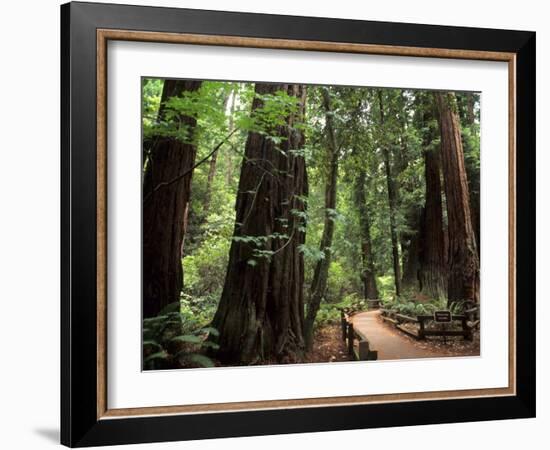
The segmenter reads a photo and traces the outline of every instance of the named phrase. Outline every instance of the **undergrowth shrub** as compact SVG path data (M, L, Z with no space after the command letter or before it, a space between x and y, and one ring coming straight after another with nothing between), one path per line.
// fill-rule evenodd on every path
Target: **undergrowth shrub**
M219 346L208 338L212 336L216 337L219 333L216 329L208 326L204 315L208 313L198 312L195 304L187 298L180 302L176 302L163 309L157 316L144 319L142 331L143 337L143 369L148 370L187 367L214 367L214 361L204 353L211 349L216 350Z

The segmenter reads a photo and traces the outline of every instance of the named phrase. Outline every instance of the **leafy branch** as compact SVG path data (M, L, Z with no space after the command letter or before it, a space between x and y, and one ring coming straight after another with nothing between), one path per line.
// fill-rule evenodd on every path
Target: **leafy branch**
M214 148L210 153L190 168L168 181L162 182L156 186L144 197L143 202L146 203L160 188L167 187L177 182L182 179L187 175L192 172L198 167L208 160L221 148L223 144L227 142L230 138L238 129L234 129L221 141Z

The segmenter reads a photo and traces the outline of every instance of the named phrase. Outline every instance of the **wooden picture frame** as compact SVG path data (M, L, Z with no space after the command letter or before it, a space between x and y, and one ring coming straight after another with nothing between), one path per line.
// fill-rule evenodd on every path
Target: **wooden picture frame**
M303 432L531 417L535 415L535 34L530 32L238 13L86 3L76 2L61 6L61 120L61 200L62 208L61 250L62 272L61 351L61 442L69 447ZM106 186L106 143L107 129L106 106L106 45L109 40L116 40L351 53L506 61L509 68L509 273L509 384L507 388L284 400L255 402L219 403L198 406L180 405L127 409L109 409L107 404L106 345L107 340L106 275L107 271Z

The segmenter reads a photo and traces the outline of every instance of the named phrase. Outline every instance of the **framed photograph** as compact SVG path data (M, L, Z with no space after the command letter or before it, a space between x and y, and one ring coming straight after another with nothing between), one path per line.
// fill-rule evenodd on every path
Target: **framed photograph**
M535 417L535 33L531 32L72 2L61 7L62 339L61 443L71 447Z

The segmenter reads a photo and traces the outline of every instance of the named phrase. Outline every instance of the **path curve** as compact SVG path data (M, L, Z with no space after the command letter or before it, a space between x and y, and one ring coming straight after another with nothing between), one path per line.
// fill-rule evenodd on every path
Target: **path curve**
M400 332L393 327L383 321L380 316L381 312L377 310L355 314L352 318L354 328L363 333L368 338L370 349L378 351L378 360L408 359L438 357L445 355L425 346Z

